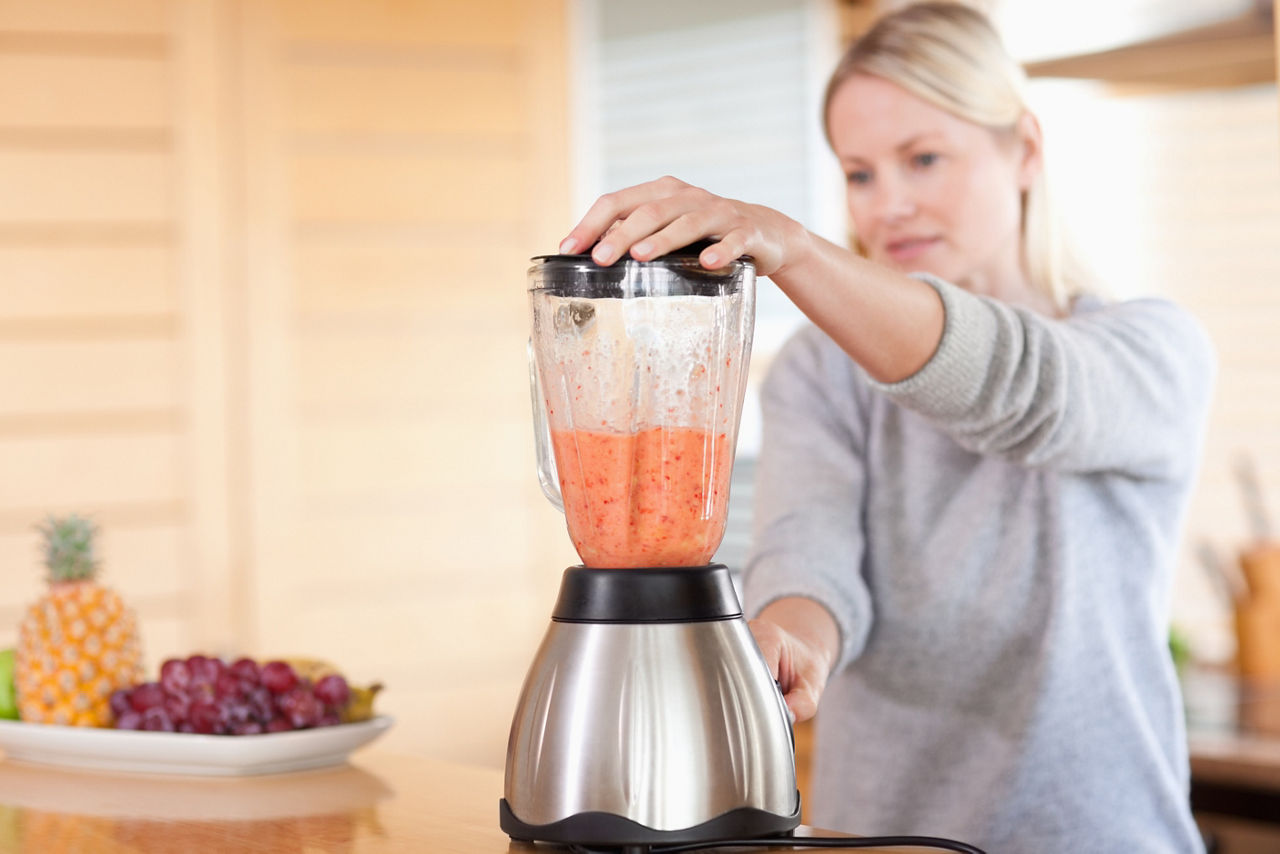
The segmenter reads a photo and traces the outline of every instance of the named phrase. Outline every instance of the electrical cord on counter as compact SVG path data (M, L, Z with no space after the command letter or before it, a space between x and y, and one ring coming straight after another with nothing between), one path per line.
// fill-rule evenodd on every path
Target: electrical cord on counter
M635 850L644 851L648 854L681 854L687 852L737 847L822 848L883 848L906 847L930 848L967 854L986 854L983 850L973 845L945 838L922 836L834 837L784 837L736 839L666 845L636 846ZM616 854L616 850L607 851L574 844L569 846L571 854Z

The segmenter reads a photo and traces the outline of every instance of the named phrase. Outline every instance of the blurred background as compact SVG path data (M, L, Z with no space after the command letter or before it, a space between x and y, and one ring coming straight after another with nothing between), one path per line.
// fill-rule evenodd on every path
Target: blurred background
M525 355L527 258L552 250L597 193L667 174L783 210L829 238L845 239L841 176L823 142L817 109L826 77L842 47L891 2L836 0L0 0L0 646L12 645L23 609L42 587L36 524L51 512L87 512L101 525L105 579L139 610L148 664L188 653L326 656L357 680L387 683L378 706L398 718L387 747L500 767L519 684L544 629L561 570L576 560L561 517L539 494L534 469ZM1168 295L1197 313L1218 346L1220 374L1202 475L1190 512L1172 615L1196 659L1228 669L1236 654L1231 594L1237 554L1280 523L1280 124L1273 0L1093 0L1064 3L984 2L1029 72L1063 214L1079 248L1114 296ZM759 417L748 406L735 481L734 524L720 557L734 566L744 548ZM761 294L754 380L801 318L766 281Z

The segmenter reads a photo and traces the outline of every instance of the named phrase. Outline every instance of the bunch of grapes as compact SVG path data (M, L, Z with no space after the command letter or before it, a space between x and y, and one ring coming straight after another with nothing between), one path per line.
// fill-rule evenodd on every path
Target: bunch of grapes
M340 724L340 712L350 698L350 689L342 675L330 674L313 683L300 677L286 661L271 661L261 665L249 658L241 658L228 665L219 658L196 655L183 659L173 658L163 662L158 682L148 682L114 692L109 699L116 729L228 735L252 735Z

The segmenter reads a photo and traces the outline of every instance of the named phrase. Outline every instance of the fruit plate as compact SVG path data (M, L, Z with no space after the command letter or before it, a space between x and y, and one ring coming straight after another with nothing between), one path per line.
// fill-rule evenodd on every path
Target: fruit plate
M114 771L209 776L242 776L289 772L343 763L351 753L385 733L394 721L384 714L366 721L289 732L255 735L227 736L121 730L0 721L0 749L8 759L45 764Z

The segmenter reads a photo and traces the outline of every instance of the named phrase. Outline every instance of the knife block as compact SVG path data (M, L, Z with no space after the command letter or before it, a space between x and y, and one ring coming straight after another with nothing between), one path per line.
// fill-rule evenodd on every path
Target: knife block
M1280 680L1280 544L1262 544L1246 550L1240 554L1240 566L1247 583L1249 594L1235 604L1235 626L1237 641L1237 664L1239 672L1244 677L1267 680Z

